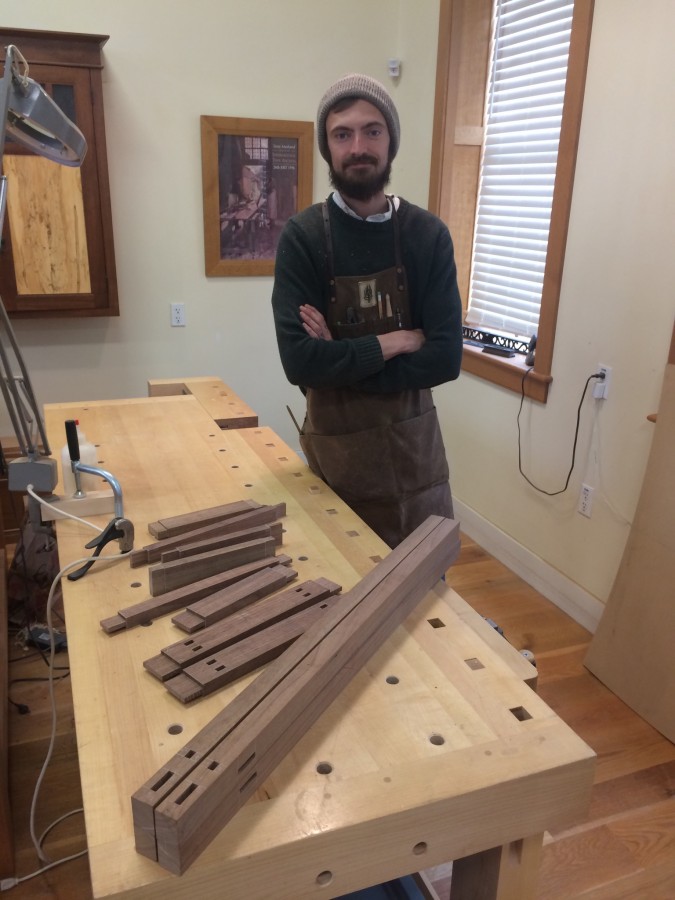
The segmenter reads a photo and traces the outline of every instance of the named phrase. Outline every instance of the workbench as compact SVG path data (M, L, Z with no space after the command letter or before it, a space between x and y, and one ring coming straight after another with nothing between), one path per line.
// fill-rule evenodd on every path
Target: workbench
M592 780L595 755L531 689L537 671L447 585L440 582L304 736L269 779L182 876L175 876L135 851L130 796L245 686L255 675L185 707L144 670L143 662L179 636L169 617L111 636L100 629L99 620L149 596L147 568L133 568L124 560L94 567L80 582L62 581L91 878L95 897L278 900L330 898L453 860L452 898L534 899L543 832L585 818ZM146 525L165 517L248 498L264 504L286 503L282 552L291 556L301 579L325 577L350 590L389 550L268 427L219 428L195 394L47 405L44 415L51 444L64 444L64 419L75 418L98 449L99 465L113 473L123 486L125 516L134 523L137 547L153 542ZM87 555L84 546L95 534L77 521L59 520L56 524L60 565ZM104 553L120 555L114 543ZM102 528L110 517L95 519Z

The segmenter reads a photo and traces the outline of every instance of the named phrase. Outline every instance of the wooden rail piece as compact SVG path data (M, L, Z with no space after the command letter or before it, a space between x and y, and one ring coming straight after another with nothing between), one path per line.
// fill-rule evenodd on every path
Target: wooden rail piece
M209 552L166 563L161 563L151 566L148 573L150 594L154 596L182 587L189 583L267 556L274 556L276 543L273 538L259 538Z
M172 618L173 624L190 634L212 625L260 599L285 586L297 577L297 572L289 567L274 566L256 573L192 604L183 612Z
M186 543L198 541L216 535L234 532L260 525L272 523L286 515L286 504L282 502L275 505L263 505L256 509L233 516L227 519L223 519L206 526L191 529L172 538L167 538L134 550L129 555L131 568L149 563L160 562L162 554L173 548L182 546Z
M100 620L101 627L107 634L114 634L136 626L146 624L161 616L186 607L190 603L208 596L254 573L276 565L290 566L292 559L283 553L277 556L268 556L199 580L178 589L146 599L121 610L114 616Z
M249 499L225 504L159 520L148 524L148 532L158 540L169 538L193 529L207 525L260 507L262 505L253 500Z
M165 681L165 688L183 703L191 702L225 686L238 678L275 659L310 627L329 607L337 598L335 594L318 604L303 610L276 623L220 652L183 669L180 674Z
M459 551L459 523L433 516L408 537L268 667L131 798L137 849L173 872L182 873L258 787L288 751L454 561Z
M181 546L170 549L161 554L161 562L170 562L240 543L257 538L272 538L277 546L282 545L282 526L280 522L267 525L262 525L231 533L217 536L194 542L186 543Z
M340 586L326 579L321 578L308 581L238 611L224 620L206 628L197 635L164 647L158 656L145 660L143 664L149 673L162 680L177 675L180 670L221 650L252 634L257 632L305 608L321 602L341 590ZM169 666L167 659L174 665Z

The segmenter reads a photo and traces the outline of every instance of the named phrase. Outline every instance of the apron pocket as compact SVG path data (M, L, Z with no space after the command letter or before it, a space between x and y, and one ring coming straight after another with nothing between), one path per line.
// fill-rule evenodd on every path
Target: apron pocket
M335 435L322 435L305 432L301 437L301 444L312 470L321 477L340 495L358 500L382 500L400 498L449 479L449 470L435 407L423 414L407 420L347 434Z

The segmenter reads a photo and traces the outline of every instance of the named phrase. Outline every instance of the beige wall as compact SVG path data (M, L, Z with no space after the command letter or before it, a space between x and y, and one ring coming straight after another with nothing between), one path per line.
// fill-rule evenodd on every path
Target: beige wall
M221 376L255 408L263 421L296 445L286 403L302 418L301 393L286 384L278 361L270 309L271 278L206 279L203 268L199 114L312 120L320 94L331 81L348 71L363 70L389 84L401 114L404 133L391 187L414 202L426 204L435 76L438 0L253 0L204 0L168 5L162 0L67 0L5 0L2 21L8 26L110 34L105 51L104 92L121 311L120 319L40 323L20 321L14 326L41 402L143 395L147 378L205 374ZM550 491L563 485L569 464L576 408L585 381L600 362L613 367L612 394L604 405L586 399L576 468L569 493L553 499L534 492L517 473L517 397L468 376L436 390L459 506L485 525L498 544L501 538L560 575L565 583L603 602L609 593L638 496L652 433L645 416L656 409L675 307L675 255L672 251L674 118L672 92L674 60L668 37L675 32L675 4L668 0L597 0L585 113L554 363L554 383L547 407L527 406L523 414L523 459L529 477ZM596 487L593 517L588 521L574 512L582 479ZM185 302L187 328L170 328L169 303ZM315 199L328 193L325 165L315 154ZM402 58L402 76L396 85L388 79L386 63L392 55Z

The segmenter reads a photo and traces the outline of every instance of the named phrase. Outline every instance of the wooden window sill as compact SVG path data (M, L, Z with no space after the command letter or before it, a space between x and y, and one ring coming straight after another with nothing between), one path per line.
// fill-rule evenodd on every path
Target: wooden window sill
M486 353L479 349L465 344L463 352L462 370L520 394L523 388L523 377L528 373L524 384L526 396L543 403L547 401L549 387L553 378L547 374L537 373L536 366L530 370L525 364L525 358L519 354L512 358L498 356Z

